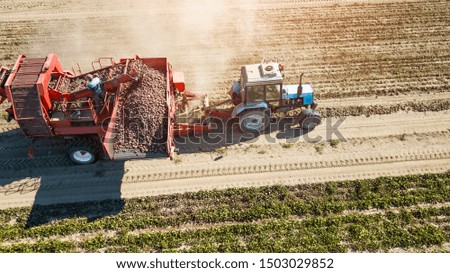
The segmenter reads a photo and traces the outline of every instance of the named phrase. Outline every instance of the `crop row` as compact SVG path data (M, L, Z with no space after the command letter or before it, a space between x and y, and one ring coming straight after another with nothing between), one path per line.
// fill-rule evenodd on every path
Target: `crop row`
M315 216L302 219L272 219L264 221L221 225L191 229L182 229L167 231L131 233L126 229L122 229L113 236L106 236L101 234L82 240L39 240L34 243L24 243L0 246L0 252L71 252L75 251L92 252L208 252L337 252L360 251L387 251L393 248L411 248L424 249L434 246L439 247L450 240L450 235L449 231L429 222L430 218L444 218L448 221L450 214L450 207L440 208L417 209L412 211L402 210L398 212L388 211L384 214L373 214L369 215L354 213L345 215Z
M18 247L16 241L31 238L38 240L52 236L60 237L76 234L94 234L109 230L114 231L120 230L133 231L157 229L181 228L187 226L219 225L225 223L239 224L260 221L270 221L275 219L286 220L291 218L330 217L338 216L349 211L364 211L368 209L379 209L406 208L411 211L413 217L419 219L427 219L438 215L446 217L450 214L448 207L422 209L410 206L425 204L447 204L450 200L450 172L442 174L413 175L398 177L386 177L375 179L292 186L277 186L245 189L231 189L219 191L207 191L156 197L148 197L125 200L117 200L60 205L10 209L0 211L0 240L14 244L10 247ZM50 244L47 239L44 244ZM2 251L9 251L9 247Z
M358 116L383 115L395 113L401 111L413 111L417 112L438 111L444 111L450 109L450 100L429 100L431 101L414 102L412 101L399 103L392 105L384 105L380 104L376 105L371 105L367 106L363 105L338 107L330 107L325 110L324 116L328 117L351 116Z
M17 230L21 237L34 237L43 234L47 235L66 234L65 229L70 228L73 232L90 231L101 229L115 229L117 225L124 226L133 225L134 221L139 221L141 217L146 219L146 225L153 223L154 226L177 225L187 221L199 223L205 222L236 221L251 221L273 216L300 215L323 215L329 213L340 213L345 210L366 209L374 208L383 209L389 207L406 207L423 203L441 203L450 201L450 173L443 174L430 174L418 176L388 177L369 180L361 180L292 186L287 187L279 185L270 187L243 189L232 189L217 191L205 191L157 197L145 197L127 200L115 200L62 205L36 206L29 208L8 209L0 211L0 238L4 239L17 237L10 235L13 230ZM12 220L17 221L14 225L6 224ZM122 224L113 224L113 220L118 220ZM77 230L76 226L80 226L81 230ZM63 227L60 232L57 227ZM44 224L52 221L50 225ZM49 230L58 232L54 233Z

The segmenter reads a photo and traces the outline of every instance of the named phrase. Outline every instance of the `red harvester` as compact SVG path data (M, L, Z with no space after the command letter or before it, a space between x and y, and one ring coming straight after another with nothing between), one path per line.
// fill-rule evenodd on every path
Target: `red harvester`
M56 54L52 53L43 58L28 58L23 55L19 56L12 70L3 67L0 71L0 104L7 99L12 104L8 110L9 118L17 121L25 136L34 140L45 138L53 138L58 137L66 140L69 157L77 164L88 164L94 162L103 154L107 155L110 159L122 159L146 157L166 156L173 157L175 149L173 138L175 134L186 134L195 129L206 129L201 126L185 123L175 123L175 117L178 108L182 109L190 99L194 99L195 95L183 92L185 88L183 73L173 71L166 58L141 58L137 57L122 59L117 63L111 58L102 58L92 64L93 70L83 74L79 68L77 74L74 69L67 71L63 70ZM116 120L119 105L119 96L122 85L137 79L130 68L136 60L140 60L147 66L163 73L167 82L166 94L167 102L167 134L166 138L167 154L149 154L130 151L114 151ZM101 109L98 113L94 110L93 94L91 90L86 87L84 80L87 74L110 75L103 82L103 88L105 96ZM101 63L105 59L109 59L110 63L106 67ZM73 88L77 89L64 92L64 88Z

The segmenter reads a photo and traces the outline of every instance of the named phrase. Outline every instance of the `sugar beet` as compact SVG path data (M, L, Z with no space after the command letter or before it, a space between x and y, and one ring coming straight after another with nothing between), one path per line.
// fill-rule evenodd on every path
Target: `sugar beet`
M116 138L114 148L117 151L128 151L144 153L167 153L166 143L167 139L167 114L168 112L166 100L166 79L163 73L148 67L138 60L132 63L130 72L137 75L139 80L135 82L124 84L120 93L119 108L116 126Z

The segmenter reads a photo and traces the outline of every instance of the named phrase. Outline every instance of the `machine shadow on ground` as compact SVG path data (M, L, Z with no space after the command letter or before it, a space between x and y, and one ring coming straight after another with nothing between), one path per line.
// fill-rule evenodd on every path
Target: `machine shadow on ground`
M298 125L293 123L294 118L286 118L271 122L270 126L266 129L264 133L245 133L240 130L238 122L236 119L230 119L223 121L216 120L213 124L213 130L204 132L200 134L191 134L187 136L180 136L175 138L176 147L179 149L179 154L210 152L216 151L217 149L224 148L241 143L246 143L250 144L261 138L268 144L281 141L294 142L302 137L307 137L308 131L300 128Z
M83 166L73 164L66 155L64 142L56 140L40 140L35 143L35 154L33 158L27 157L27 150L32 141L23 137L19 129L0 134L0 202L3 207L13 207L25 205L19 200L24 199L33 200L32 208L26 220L26 227L30 228L48 223L52 221L76 217L85 218L89 221L117 214L123 210L124 202L121 196L121 184L124 173L124 161L100 161L95 164Z
M89 221L117 214L123 210L125 203L121 195L122 179L126 172L124 161L101 160L94 164L88 165L76 165L68 158L63 140L53 139L45 139L35 142L34 147L35 152L33 158L28 158L27 151L32 142L24 137L20 129L15 129L4 133L0 133L0 202L3 207L12 207L21 206L26 203L19 201L26 199L33 200L32 208L28 216L26 226L29 228L45 224L53 221L77 217L85 218ZM209 152L243 142L250 143L259 137L276 136L273 141L298 137L302 136L305 132L292 124L291 120L285 119L272 124L264 135L247 133L243 133L235 120L231 119L217 126L216 130L198 135L192 135L176 138L176 143L180 154L186 153ZM275 132L269 135L269 131Z

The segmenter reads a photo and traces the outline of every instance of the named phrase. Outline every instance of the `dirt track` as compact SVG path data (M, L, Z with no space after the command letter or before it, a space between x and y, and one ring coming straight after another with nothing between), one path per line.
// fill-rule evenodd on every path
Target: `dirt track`
M400 113L389 115L368 117L348 117L341 126L340 131L343 135L352 137L334 147L323 140L315 144L308 143L303 136L295 137L295 132L285 131L286 135L276 136L281 132L276 132L245 143L229 145L224 151L214 147L227 147L225 143L215 145L201 144L180 144L181 153L175 161L169 163L167 159L137 160L126 162L104 162L91 166L73 166L65 157L62 150L58 155L42 156L32 159L20 159L16 158L0 161L3 168L0 207L9 207L60 202L73 202L83 200L99 200L108 198L177 193L235 186L255 186L279 183L289 184L318 182L390 175L447 171L450 164L449 130L436 130L450 124L449 111L432 113ZM311 138L318 136L326 137L326 131L323 125L311 134ZM417 128L417 121L426 125Z
M286 81L296 83L300 71L306 72L305 80L314 86L322 109L329 107L364 107L376 105L382 108L409 102L407 109L386 112L382 115L356 115L345 119L339 129L347 141L331 146L329 142L307 143L302 133L294 130L277 131L265 137L243 141L220 142L216 144L179 144L180 154L176 161L160 160L139 160L124 162L102 162L92 166L72 166L65 156L61 142L38 142L36 159L25 158L29 142L23 138L15 125L0 120L0 208L37 204L161 194L236 186L254 186L278 183L293 184L368 177L444 171L450 168L450 110L446 108L423 112L414 111L414 107L437 101L448 102L450 98L450 59L448 52L450 37L450 6L447 1L351 1L249 1L244 6L238 1L216 1L209 3L196 3L192 1L145 1L128 5L121 1L108 1L108 5L86 1L69 4L64 1L23 1L1 1L0 64L12 64L17 55L42 56L55 51L66 68L79 61L87 72L89 62L99 56L167 56L175 69L184 70L188 88L198 91L208 91L213 99L223 98L231 82L238 77L241 64L277 59L286 65ZM310 133L310 137L327 136L324 124Z

